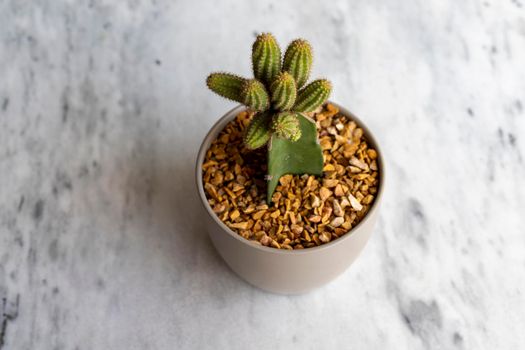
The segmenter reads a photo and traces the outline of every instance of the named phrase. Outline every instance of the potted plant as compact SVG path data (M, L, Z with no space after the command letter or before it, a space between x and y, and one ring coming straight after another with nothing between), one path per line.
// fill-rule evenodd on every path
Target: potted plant
M205 209L208 233L221 256L236 273L252 284L269 291L288 294L305 292L328 282L340 274L354 261L365 245L374 227L384 186L384 163L377 142L363 123L346 109L327 100L331 91L330 81L319 79L307 84L313 60L312 49L307 41L299 39L289 44L282 58L279 46L272 34L260 34L255 41L252 50L253 79L246 79L230 73L212 73L207 80L208 87L217 94L242 104L224 115L211 129L203 141L197 157L196 178L199 195Z

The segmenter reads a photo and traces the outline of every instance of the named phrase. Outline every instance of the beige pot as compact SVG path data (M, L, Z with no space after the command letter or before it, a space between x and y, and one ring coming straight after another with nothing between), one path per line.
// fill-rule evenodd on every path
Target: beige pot
M356 117L347 110L336 104L332 103L339 108L341 113L349 116L364 130L364 134L370 145L378 151L378 164L380 175L380 181L378 193L372 207L364 219L348 233L340 238L318 247L295 250L282 250L263 246L249 241L243 238L229 228L219 219L208 204L202 182L202 166L205 154L211 143L229 122L240 112L244 110L245 106L239 106L226 113L210 130L202 143L197 157L196 170L196 182L200 198L206 212L205 219L208 233L217 250L229 266L242 278L253 285L271 292L283 294L297 294L306 292L329 282L345 271L360 254L368 240L374 228L378 215L384 189L385 175L384 161L378 144L370 130Z

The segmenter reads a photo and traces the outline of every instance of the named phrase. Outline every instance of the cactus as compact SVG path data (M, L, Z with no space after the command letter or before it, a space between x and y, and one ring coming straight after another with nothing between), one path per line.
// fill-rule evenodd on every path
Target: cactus
M276 40L271 33L265 33L258 35L252 47L252 65L255 78L269 85L273 81L275 77L281 70L281 52Z
M283 62L283 70L289 72L294 78L297 84L297 88L301 88L307 81L310 73L313 59L312 49L309 43L305 40L297 39L290 44L286 50Z
M271 115L268 113L257 113L252 119L246 130L244 137L244 143L246 147L253 150L263 146L267 143L271 136L270 123L271 119Z
M257 80L253 79L250 80L246 80L242 86L241 91L241 98L244 104L254 110L259 111L263 111L268 109L270 103L268 94L263 84Z
M296 83L292 75L287 72L280 72L274 80L270 86L272 104L275 109L285 111L290 109L294 105L296 98L297 92Z
M299 127L299 121L295 113L291 112L282 112L273 117L272 128L276 136L295 142L301 137L301 131Z
M227 73L213 73L208 76L207 81L207 86L213 91L221 96L234 101L242 103L240 92L242 87L246 80L236 75Z
M331 91L331 84L326 80L317 80L304 87L309 77L313 59L311 46L304 39L297 39L287 47L281 68L281 51L274 37L270 34L261 34L256 39L252 47L252 59L254 79L247 79L228 73L211 73L207 79L207 85L214 92L226 98L244 104L255 112L244 134L244 144L249 149L256 149L268 144L268 174L267 203L271 202L272 195L281 176L287 174L306 174L321 175L323 166L323 154L318 142L316 125L302 113L314 111L325 102Z
M304 88L298 92L298 94L293 110L300 112L312 112L323 104L328 98L330 94L331 90L331 83L327 80L321 79L313 82L308 85Z

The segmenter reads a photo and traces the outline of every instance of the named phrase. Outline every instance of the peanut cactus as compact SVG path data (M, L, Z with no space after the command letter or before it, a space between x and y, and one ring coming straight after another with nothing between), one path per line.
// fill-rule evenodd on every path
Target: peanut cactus
M304 88L298 92L298 95L293 110L300 112L312 112L323 104L327 99L331 91L331 83L327 80L321 79L313 82L308 85Z
M281 176L287 174L304 174L321 175L323 167L323 156L318 140L315 123L304 114L315 110L327 100L331 91L331 83L323 79L315 81L305 86L310 74L313 58L311 45L305 40L298 39L290 43L281 62L281 51L274 36L265 32L257 37L252 47L252 62L254 79L246 79L230 73L211 73L207 79L207 86L213 91L221 96L245 105L255 113L244 134L244 144L249 149L256 149L268 144L268 171L267 202L271 203L271 198Z
M297 88L301 88L308 80L312 64L313 58L312 49L309 43L306 40L298 39L291 42L285 53L283 64L283 70L289 72L294 78L297 84Z
M258 36L252 47L252 65L255 78L269 85L281 70L281 51L274 36L269 33L263 33Z
M268 94L263 84L257 80L252 79L250 80L246 80L242 86L241 91L241 97L243 104L257 111L264 111L268 108L270 103Z
M275 109L285 111L290 109L294 105L296 98L297 94L297 90L295 80L292 75L287 72L282 72L276 77L270 86L271 96L273 105Z
M271 136L271 131L270 127L271 115L268 113L257 113L253 118L251 123L247 126L246 132L244 136L244 144L250 149L256 149L265 145L269 140Z
M282 112L277 114L273 120L272 127L273 131L277 136L294 142L298 140L301 136L301 131L299 127L299 121L295 113L291 112Z
M241 96L241 89L246 80L236 75L227 73L213 73L208 76L207 81L207 86L213 91L221 96L234 101L238 102L243 103Z

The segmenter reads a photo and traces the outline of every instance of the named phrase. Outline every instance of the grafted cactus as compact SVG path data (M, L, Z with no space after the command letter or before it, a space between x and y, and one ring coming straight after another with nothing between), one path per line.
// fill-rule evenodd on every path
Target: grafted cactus
M312 49L309 43L305 40L301 39L297 39L290 43L285 53L283 64L283 70L289 72L294 78L297 84L297 88L301 88L307 81L309 77L313 59Z
M331 91L331 84L326 80L317 80L298 91L308 80L313 59L311 46L304 39L298 39L289 44L281 63L281 51L274 37L268 33L258 35L252 47L252 60L254 79L246 79L230 73L213 73L207 77L207 85L213 91L222 96L245 105L255 113L245 132L244 143L247 148L256 149L268 144L268 182L267 200L269 204L280 177L286 174L303 174L322 175L323 155L317 139L316 125L302 113L312 112L327 100Z

